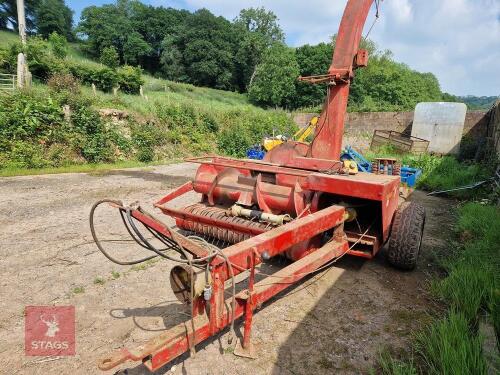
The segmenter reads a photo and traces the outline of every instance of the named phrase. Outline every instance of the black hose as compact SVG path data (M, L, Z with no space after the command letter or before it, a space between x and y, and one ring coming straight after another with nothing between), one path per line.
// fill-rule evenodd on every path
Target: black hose
M163 253L158 249L153 246L148 240L146 240L135 224L131 215L131 209L126 207L126 216L132 228L136 234L148 247L152 251L164 258L172 261L187 264L204 262L214 257L217 254L214 252L203 258L197 258L191 260L187 259L175 258ZM177 242L176 244L178 248L183 254L188 259L188 254L184 250ZM168 227L166 227L170 233L173 238L174 236L173 231ZM144 223L143 225L148 228Z
M93 238L99 250L111 261L120 265L134 265L160 256L164 258L175 262L188 264L190 266L191 280L191 301L194 300L193 266L206 261L206 272L209 272L209 261L217 255L222 257L227 265L230 277L232 281L232 312L230 328L231 335L228 341L231 342L235 335L234 330L236 299L234 274L232 265L227 256L221 249L209 244L202 238L195 236L186 237L202 244L211 251L206 257L200 258L192 258L180 244L174 240L176 235L183 236L176 233L169 227L165 226L171 237L170 238L152 228L141 221L140 222L152 235L162 243L167 246L165 249L158 249L147 240L140 231L135 224L132 216L130 207L123 207L123 203L116 200L104 199L97 202L92 206L89 219L91 232ZM123 222L128 232L135 242L142 247L155 253L155 255L132 261L121 261L114 258L104 249L95 232L94 219L95 209L103 203L109 203L117 205ZM171 257L161 252L169 249L174 249L183 255L185 259ZM191 312L191 320L193 332L193 336L195 335L193 302L192 301ZM140 212L153 218L151 215L138 208ZM194 354L194 345L190 344L190 350ZM194 336L190 342L195 342Z
M94 219L94 215L96 208L100 205L104 203L110 203L115 204L121 206L123 202L108 199L104 199L97 202L92 206L89 219L91 232L93 238L98 248L103 254L107 258L111 261L117 264L122 265L133 265L141 263L147 261L151 259L156 258L157 255L155 255L136 260L130 261L121 261L113 257L104 249L95 232ZM130 231L129 232L137 243L139 243ZM121 208L120 212L121 214Z

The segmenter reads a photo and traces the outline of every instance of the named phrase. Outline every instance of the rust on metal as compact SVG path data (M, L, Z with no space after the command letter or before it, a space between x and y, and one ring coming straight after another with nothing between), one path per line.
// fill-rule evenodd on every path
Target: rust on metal
M336 45L329 70L325 75L300 79L328 83L327 95L315 135L310 145L301 142L287 141L268 152L264 161L244 160L210 155L187 160L200 165L193 180L172 191L154 205L164 213L175 219L178 227L212 239L232 244L224 249L214 249L188 237L172 235L172 230L160 221L138 209L127 211L147 228L175 241L200 261L199 268L209 274L201 296L198 284L196 296L183 294L183 298L192 303L192 321L180 324L133 350L123 349L101 360L98 368L108 370L126 361L142 361L150 370L154 371L232 323L234 318L245 317L242 351L251 352L252 318L255 308L310 273L347 254L372 259L388 239L394 214L398 206L400 176L363 173L347 175L339 159L350 85L355 76L355 70L368 64L368 52L359 49L361 32L373 0L348 0L336 39ZM293 263L259 282L254 281L255 266L276 255L287 255ZM237 274L240 278L243 273L249 273L248 286L233 298L226 299L227 285ZM182 208L172 207L172 201L192 192L200 195L199 203ZM263 214L286 215L291 221L278 226L271 226L258 220ZM228 216L225 211L234 205L251 217Z

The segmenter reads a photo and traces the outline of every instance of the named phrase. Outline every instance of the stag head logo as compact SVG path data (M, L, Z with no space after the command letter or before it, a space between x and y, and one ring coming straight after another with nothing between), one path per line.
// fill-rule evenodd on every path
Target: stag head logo
M75 306L25 306L25 354L29 356L66 356L75 355L76 351L75 338Z
M50 337L54 337L59 330L59 324L55 316L56 315L52 315L50 320L46 319L45 319L43 315L40 315L40 321L42 321L47 326L47 330L45 334L45 336Z

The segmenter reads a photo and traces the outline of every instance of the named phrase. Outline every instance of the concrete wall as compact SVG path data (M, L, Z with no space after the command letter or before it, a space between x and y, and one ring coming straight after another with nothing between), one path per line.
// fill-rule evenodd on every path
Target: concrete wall
M356 113L346 113L345 124L344 145L348 144L362 151L366 151L369 147L374 130L391 130L411 134L411 128L413 120L413 112L356 112ZM468 111L466 115L464 127L463 136L469 137L475 140L483 139L487 136L489 117L486 111ZM305 126L316 113L295 113L293 116L295 122L300 126Z

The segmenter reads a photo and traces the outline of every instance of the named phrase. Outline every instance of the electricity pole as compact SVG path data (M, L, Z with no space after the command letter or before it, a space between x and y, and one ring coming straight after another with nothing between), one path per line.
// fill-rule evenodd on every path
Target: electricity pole
M17 0L17 5L18 23L18 27L19 33L23 46L27 45L26 44L26 24L25 13L24 0Z
M26 86L30 86L31 82L31 75L28 69L26 58L26 54L20 53L19 52L17 62L17 82L18 88L23 88ZM25 13L24 0L17 0L18 27L19 33L23 47L26 48L26 22Z

